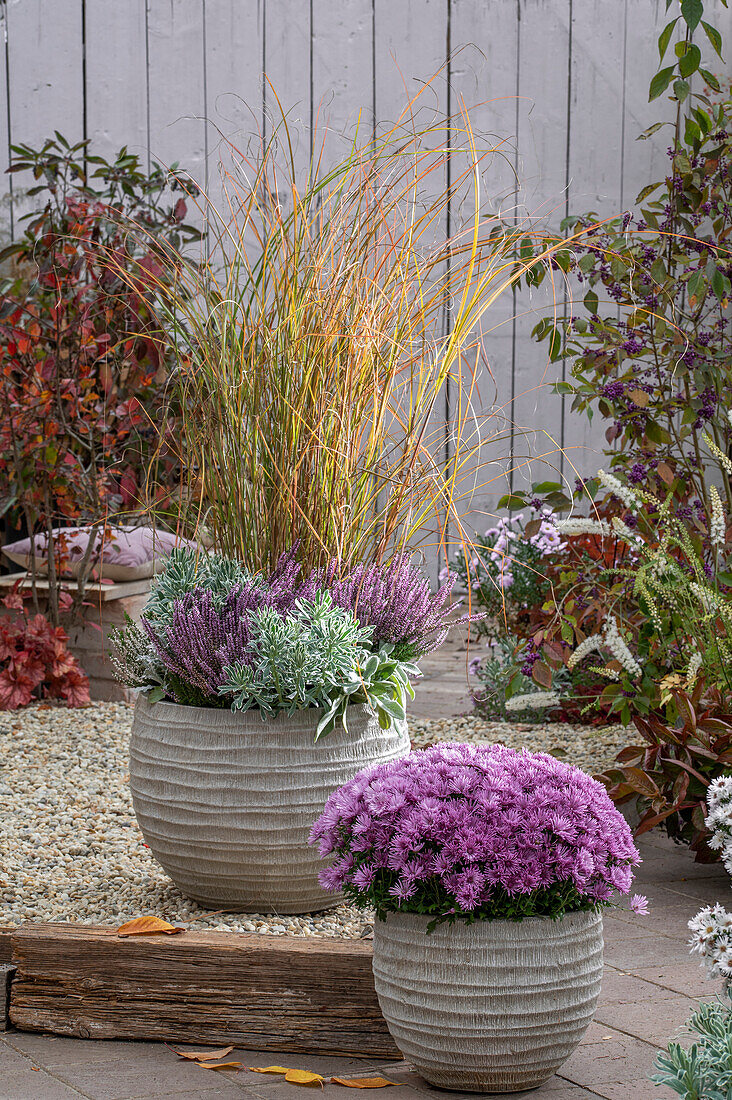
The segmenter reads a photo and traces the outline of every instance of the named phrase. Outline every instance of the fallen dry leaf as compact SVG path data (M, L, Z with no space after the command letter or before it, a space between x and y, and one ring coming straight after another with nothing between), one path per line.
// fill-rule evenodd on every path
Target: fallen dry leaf
M220 1070L235 1069L237 1070L242 1068L242 1063L237 1061L218 1063L214 1063L207 1061L200 1061L195 1063L197 1065L201 1068L212 1070Z
M142 916L126 923L117 929L117 936L124 937L147 934L163 934L172 935L184 932L185 928L174 926L158 917L150 916Z
M381 1088L392 1085L398 1084L379 1076L371 1078L349 1079L334 1077L330 1078L331 1083L353 1088L364 1088L368 1089L375 1088Z
M324 1078L321 1075L308 1071L278 1066L270 1066L268 1067L248 1067L252 1072L256 1072L270 1074L283 1075L287 1082L303 1085L323 1087Z
M285 1075L285 1081L290 1083L311 1086L323 1087L323 1077L318 1074L303 1070L293 1069L289 1069Z
M215 1060L226 1057L235 1049L234 1045L211 1051L181 1051L171 1047L169 1048L181 1058L198 1062Z

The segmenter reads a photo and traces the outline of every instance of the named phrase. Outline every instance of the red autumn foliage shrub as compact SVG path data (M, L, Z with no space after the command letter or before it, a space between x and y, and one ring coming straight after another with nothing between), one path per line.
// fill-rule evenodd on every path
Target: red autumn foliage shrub
M732 701L717 689L707 689L700 678L692 692L677 690L672 693L675 721L657 712L646 717L634 715L634 723L643 743L621 749L614 766L598 777L605 784L612 799L618 806L635 800L640 819L635 831L636 836L660 825L674 841L689 844L697 862L709 863L719 859L720 853L708 847L709 831L705 825L707 788L713 780L732 771Z
M84 706L90 702L88 678L68 648L68 636L61 627L51 625L43 614L25 615L22 596L14 592L1 601L5 608L19 613L0 617L0 710L15 710L37 699L58 699L73 707Z
M174 352L155 319L152 298L163 277L159 250L201 235L184 224L186 205L179 176L156 166L146 174L136 158L123 149L112 164L89 152L86 141L72 147L59 135L38 150L16 145L10 171L31 174L39 183L29 191L39 205L25 220L24 235L3 252L0 259L14 262L15 275L0 284L0 512L32 534L47 533L53 550L49 565L49 618L58 624L58 591L54 566L64 547L54 547L52 528L128 521L150 509L170 512L176 484L176 459L165 439L177 435L176 412L167 396L166 381L175 364ZM78 602L83 601L83 577Z

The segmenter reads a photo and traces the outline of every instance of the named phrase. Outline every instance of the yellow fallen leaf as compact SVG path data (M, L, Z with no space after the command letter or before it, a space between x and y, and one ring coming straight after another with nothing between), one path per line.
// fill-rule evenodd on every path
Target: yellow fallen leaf
M322 1088L324 1079L321 1075L302 1070L278 1066L271 1066L267 1067L247 1067L253 1072L279 1075L283 1075L287 1082L296 1084L312 1086L316 1085Z
M158 917L150 916L142 916L124 924L117 929L117 935L121 937L148 934L162 934L173 935L185 932L185 928L174 926Z
M336 1084L352 1088L365 1088L369 1089L374 1088L381 1088L392 1085L398 1084L382 1077L352 1079L348 1079L337 1077L330 1078L332 1084Z
M242 1068L242 1063L237 1061L218 1063L214 1063L207 1061L200 1061L195 1063L197 1065L201 1068L212 1070L220 1070L235 1069L237 1070Z
M303 1070L293 1069L289 1069L285 1075L285 1081L291 1083L303 1085L323 1087L323 1077L318 1074Z
M226 1057L235 1049L234 1045L211 1051L181 1051L171 1047L170 1049L181 1058L198 1062L207 1061L211 1061Z

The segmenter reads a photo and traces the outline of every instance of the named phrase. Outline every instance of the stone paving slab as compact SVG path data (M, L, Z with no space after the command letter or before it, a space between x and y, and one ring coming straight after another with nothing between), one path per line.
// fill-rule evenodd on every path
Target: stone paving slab
M647 919L615 909L606 918L606 970L597 1014L582 1043L557 1076L530 1095L548 1100L579 1100L593 1097L608 1100L669 1100L673 1093L653 1086L648 1079L657 1049L672 1037L683 1036L683 1026L698 998L715 996L719 985L706 979L697 961L688 956L686 923L702 902L731 902L729 879L719 868L697 867L686 849L673 846L660 833L641 839L644 863L639 870L637 890L650 895L652 911ZM215 1073L181 1061L162 1043L89 1041L21 1033L13 1030L0 1035L0 1100L220 1100L304 1100L304 1090L278 1079L246 1073ZM232 1057L250 1066L280 1062L332 1076L386 1076L398 1083L383 1094L383 1100L419 1100L451 1094L454 1100L467 1100L474 1094L446 1093L430 1087L407 1063L237 1051ZM327 1085L333 1100L353 1100L354 1091Z

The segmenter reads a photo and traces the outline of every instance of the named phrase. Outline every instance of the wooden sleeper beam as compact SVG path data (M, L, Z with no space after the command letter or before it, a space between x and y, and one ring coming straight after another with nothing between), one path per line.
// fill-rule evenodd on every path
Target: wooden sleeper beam
M233 1044L248 1049L389 1058L400 1057L380 1012L373 983L369 942L211 932L118 938L114 929L82 925L27 923L12 933L12 965L17 968L11 988L9 1022L18 1029L89 1038L162 1040L181 1043Z

